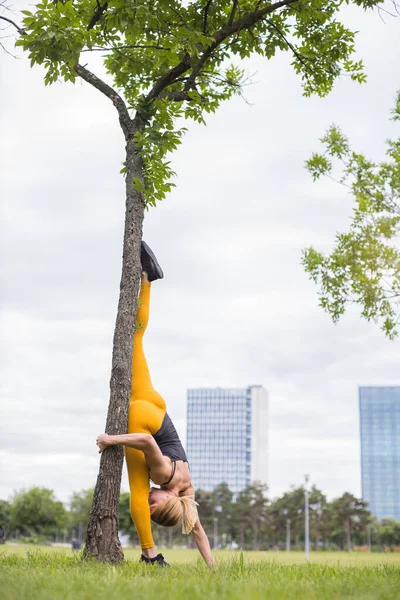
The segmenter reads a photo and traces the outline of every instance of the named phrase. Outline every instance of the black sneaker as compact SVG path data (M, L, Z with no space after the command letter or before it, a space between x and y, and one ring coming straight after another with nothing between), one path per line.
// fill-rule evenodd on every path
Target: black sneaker
M162 279L164 276L163 272L154 254L148 245L143 241L141 243L141 261L142 269L146 272L148 276L148 280L151 282L158 279Z
M163 555L160 552L156 557L152 558L148 558L142 554L140 560L141 563L150 564L148 565L153 565L157 564L161 567L170 567L170 566L164 559Z

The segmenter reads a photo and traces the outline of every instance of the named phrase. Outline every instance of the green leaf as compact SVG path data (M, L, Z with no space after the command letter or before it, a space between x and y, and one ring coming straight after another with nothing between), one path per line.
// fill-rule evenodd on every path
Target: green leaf
M389 160L377 164L367 159L364 155L350 150L348 140L334 125L322 139L327 154L337 160L343 171L339 180L352 192L354 200L353 217L347 233L337 233L334 247L330 255L325 256L312 248L303 251L302 264L312 280L318 285L321 306L336 323L350 305L358 305L362 318L379 323L385 335L392 340L398 335L398 325L400 321L400 249L397 242L400 232L400 139L387 141ZM331 176L333 165L324 155L314 154L306 165L315 180L323 175Z

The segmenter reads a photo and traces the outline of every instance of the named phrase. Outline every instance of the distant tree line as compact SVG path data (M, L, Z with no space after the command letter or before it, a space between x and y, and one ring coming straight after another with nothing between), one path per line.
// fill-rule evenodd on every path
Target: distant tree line
M256 482L235 496L226 484L222 483L212 492L197 490L196 495L201 521L213 547L261 550L286 548L288 543L293 551L304 548L304 524L305 496L303 487L293 487L278 498L271 500L266 496L266 487ZM84 541L94 490L90 489L73 492L67 509L64 504L56 499L53 491L45 488L35 487L17 492L9 501L0 500L0 541L4 543L8 539L36 542L48 541L69 542L74 539ZM315 551L339 549L351 550L355 547L365 547L370 543L373 549L393 548L400 547L400 522L389 518L378 521L369 511L366 503L347 492L340 497L329 502L321 490L313 486L309 493L310 546ZM179 527L165 528L153 525L156 544L164 546L191 544L190 538L181 534ZM135 545L139 543L129 512L129 493L123 492L120 497L119 529Z

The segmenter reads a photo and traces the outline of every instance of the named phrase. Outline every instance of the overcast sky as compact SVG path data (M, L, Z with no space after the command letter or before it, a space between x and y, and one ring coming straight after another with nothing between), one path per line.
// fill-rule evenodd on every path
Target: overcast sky
M313 183L303 163L319 146L318 140L330 124L337 123L350 137L353 147L375 160L383 160L385 138L399 134L388 117L399 85L400 21L352 8L346 12L345 21L358 30L358 54L365 62L369 83L361 86L344 77L327 99L303 98L299 80L290 67L290 55L281 55L268 62L258 57L244 64L254 83L245 90L248 103L236 98L223 106L204 126L190 124L183 144L172 158L177 186L167 199L145 215L144 238L156 252L166 277L153 285L151 322L146 337L146 350L155 387L165 397L170 414L185 440L186 389L192 387L239 387L262 383L270 394L270 495L276 496L294 484L301 484L305 473L331 497L347 491L360 495L358 385L400 385L400 342L389 342L376 325L362 321L357 310L350 311L336 327L318 305L317 290L300 265L301 249L311 244L322 250L330 250L336 232L347 228L353 201L344 188L328 181ZM52 488L60 500L67 501L72 491L94 486L99 460L94 438L105 429L113 333L119 287L124 208L124 180L119 173L124 156L124 141L112 103L85 83L44 86L42 69L31 69L25 55L19 61L2 53L0 115L2 299L1 330L1 461L0 498L8 498L14 490L40 485ZM15 9L27 7L26 1L13 1Z

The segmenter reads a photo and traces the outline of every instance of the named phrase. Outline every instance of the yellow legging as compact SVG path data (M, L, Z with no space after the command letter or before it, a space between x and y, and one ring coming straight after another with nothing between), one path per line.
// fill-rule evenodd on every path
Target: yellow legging
M164 400L153 388L147 363L143 349L143 338L149 319L150 298L151 282L142 281L141 286L137 316L137 324L134 336L134 344L132 364L132 385L130 401L128 428L128 433L144 433L153 435L157 433L161 426L166 412L166 405ZM149 479L149 470L143 452L132 448L125 448L125 455L128 473L130 490L130 511L137 530L142 549L154 547L154 543L151 530L151 523L148 496L150 486Z

